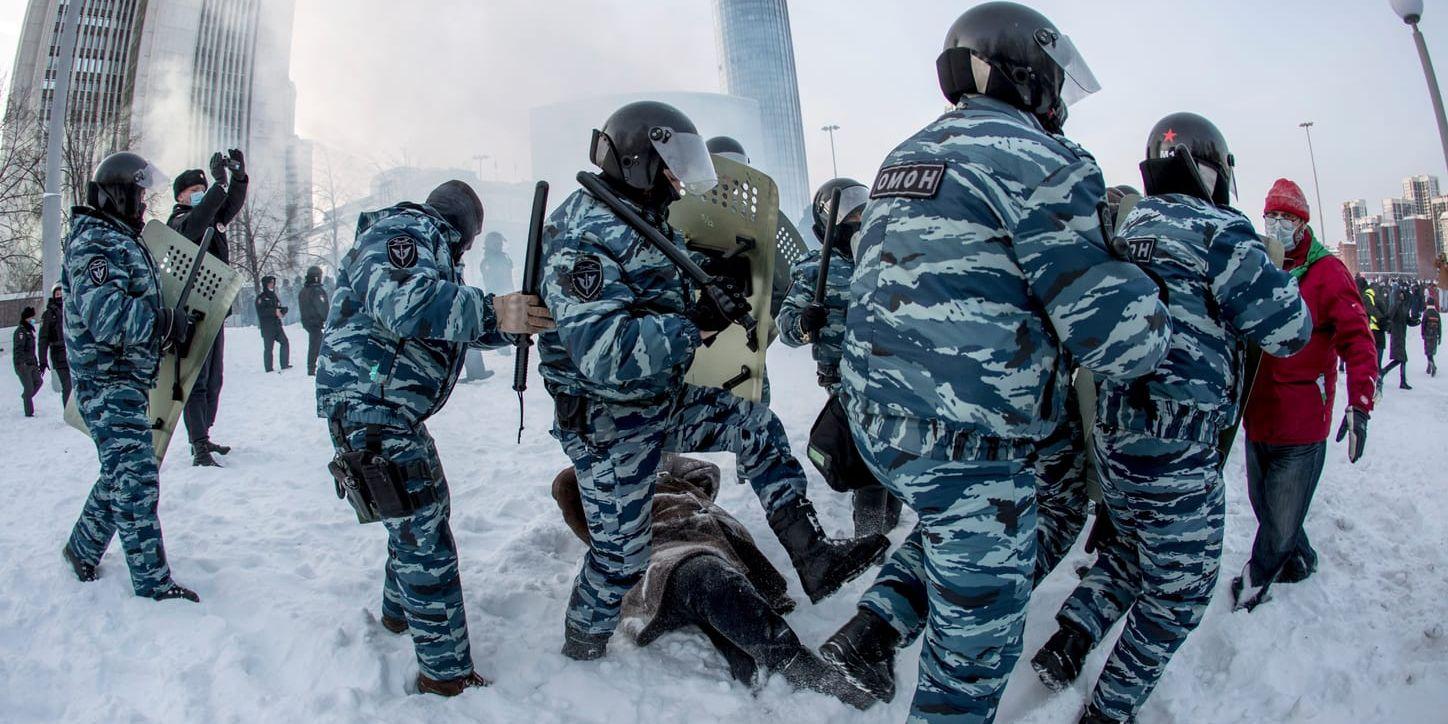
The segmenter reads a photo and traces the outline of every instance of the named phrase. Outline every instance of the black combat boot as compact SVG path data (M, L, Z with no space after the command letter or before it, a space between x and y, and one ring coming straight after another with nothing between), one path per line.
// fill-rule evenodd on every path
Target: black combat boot
M894 663L895 653L900 641L899 633L875 613L862 608L819 648L821 657L838 668L855 684L862 687L877 699L889 703L895 696Z
M193 467L222 467L212 456L210 449L201 443L192 444L193 460Z
M68 545L63 546L62 552L64 559L69 563L79 581L84 582L91 582L97 580L98 574L96 566L85 562L80 559L78 555L73 552Z
M1080 675L1084 661L1094 645L1094 641L1086 631L1070 621L1058 618L1058 630L1032 659L1031 663L1043 684L1052 691L1059 692L1070 686Z
M862 711L877 703L877 698L864 688L853 681L841 670L805 648L789 662L777 669L778 673L796 689L804 689L829 695L852 707Z
M1125 724L1124 721L1112 718L1101 712L1093 703L1087 707L1078 724Z
M178 599L182 599L196 603L200 602L199 595L193 591L182 586L172 581L168 586L151 595L151 598L157 601L162 601Z
M405 618L394 618L384 614L380 620L382 626L388 631L394 634L403 634L408 632L409 626Z
M433 680L419 673L416 683L418 694L433 694L445 697L456 697L471 688L480 688L490 686L492 683L475 672L466 676L447 680Z
M217 444L208 439L204 439L197 444L201 446L209 452L225 456L231 452L232 448L228 446Z
M565 642L561 653L571 659L578 661L590 661L600 659L606 655L608 642L611 636L590 634L565 626Z
M857 537L875 534L887 535L898 525L901 509L901 502L882 486L875 485L858 490L853 493L853 510L854 532Z
M877 561L889 547L889 539L877 534L848 540L836 540L826 537L818 522L812 503L802 498L769 515L769 525L787 552L805 591L812 603L817 603L835 593L845 584L857 577Z

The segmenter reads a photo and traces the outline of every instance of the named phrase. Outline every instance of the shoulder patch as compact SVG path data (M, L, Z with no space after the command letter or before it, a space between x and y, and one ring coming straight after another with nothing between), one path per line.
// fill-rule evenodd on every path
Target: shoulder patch
M570 273L570 285L574 295L583 301L594 301L601 295L603 281L603 272L601 263L597 257L592 255L578 257Z
M86 266L86 273L92 283L97 286L105 284L109 277L109 264L107 259L102 256L98 256L91 259Z
M1157 243L1157 239L1153 237L1126 238L1126 246L1129 260L1138 264L1149 263L1154 259Z
M870 199L889 198L933 199L937 196L946 175L946 165L942 163L906 163L883 168L879 173L870 194Z
M386 243L389 261L395 267L402 269L408 269L416 265L418 258L417 241L409 236L401 235L389 239Z

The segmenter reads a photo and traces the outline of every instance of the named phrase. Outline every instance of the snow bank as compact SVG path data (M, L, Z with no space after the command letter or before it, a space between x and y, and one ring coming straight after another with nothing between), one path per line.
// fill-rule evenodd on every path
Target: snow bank
M377 621L386 533L378 526L358 526L324 471L331 452L324 425L315 417L311 381L299 367L280 375L262 373L256 329L227 330L227 380L215 440L235 447L224 470L193 469L181 443L162 467L162 520L174 575L204 597L201 606L133 598L118 544L104 558L100 582L82 586L58 555L97 471L91 443L60 422L58 396L43 390L37 420L20 418L17 379L0 373L0 467L10 503L0 516L0 718L7 721L293 721L882 722L903 720L915 677L917 648L901 654L899 699L861 714L820 695L793 692L777 678L756 694L729 679L725 664L701 636L676 632L643 650L618 637L605 661L578 664L559 655L564 605L582 550L556 514L547 486L567 461L547 432L551 408L538 383L528 397L528 429L521 447L513 444L516 402L506 380L512 358L487 355L497 377L461 387L431 426L449 476L474 658L495 686L452 700L409 695L416 668L409 640L386 633ZM1231 612L1227 584L1248 556L1253 526L1240 450L1231 460L1227 543L1219 594L1199 631L1187 642L1141 717L1146 722L1442 722L1448 707L1448 601L1447 456L1448 378L1426 379L1415 357L1412 393L1390 388L1372 423L1366 459L1352 467L1335 445L1307 528L1322 557L1320 572L1307 583L1277 587L1275 600L1251 614ZM1049 695L1022 659L1006 695L1000 721L1074 722L1106 654L1104 648L1089 659L1086 677L1067 694ZM777 348L771 352L776 407L799 451L822 398L807 352ZM818 645L850 614L868 576L819 606L810 606L788 573L799 608L789 619L808 643ZM1025 651L1033 652L1054 629L1053 613L1072 587L1079 552L1039 590L1031 609ZM782 571L790 568L748 487L726 484L720 501L747 524ZM811 487L827 526L838 533L849 526L848 502L812 477ZM290 327L294 363L302 363L306 333ZM733 461L715 456L730 480Z

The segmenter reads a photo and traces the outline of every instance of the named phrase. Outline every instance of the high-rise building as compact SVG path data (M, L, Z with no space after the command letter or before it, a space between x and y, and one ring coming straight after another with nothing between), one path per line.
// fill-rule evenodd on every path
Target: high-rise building
M1358 245L1356 241L1345 241L1340 244L1336 253L1351 275L1356 276L1361 272L1360 261L1358 253Z
M1423 216L1429 216L1431 200L1439 195L1439 178L1431 175L1412 176L1403 180L1403 197L1412 203L1412 215Z
M1411 200L1402 198L1385 198L1382 202L1382 214L1385 222L1395 222L1416 214L1414 204Z
M780 187L780 210L793 219L809 207L810 194L796 67L786 0L715 0L716 37L722 84L727 94L755 100L760 104L766 147L761 151L748 149L757 166L772 176Z
M1357 222L1368 215L1366 201L1360 199L1342 203L1342 216L1346 240L1353 241L1357 238ZM1323 220L1322 224L1326 224L1326 220Z
M68 173L75 177L109 152L125 149L139 151L167 173L205 167L212 152L232 148L245 150L252 183L249 207L268 218L267 223L292 229L290 251L300 253L300 232L310 225L311 152L295 133L295 90L289 72L295 0L30 0L12 75L9 111L30 113L43 121L52 112L60 19L70 1L83 2L67 113ZM170 208L169 191L156 210L163 213ZM86 139L84 147L74 148L76 138ZM72 182L73 194L84 187ZM33 132L44 134L43 122Z

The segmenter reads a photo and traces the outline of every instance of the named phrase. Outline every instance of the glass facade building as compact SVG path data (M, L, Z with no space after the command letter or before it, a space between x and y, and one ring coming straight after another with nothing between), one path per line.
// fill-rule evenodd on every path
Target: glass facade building
M810 192L794 53L786 0L715 0L716 38L722 84L727 94L758 101L760 108L767 148L748 150L755 165L772 176L780 188L782 212L792 219L809 206Z

